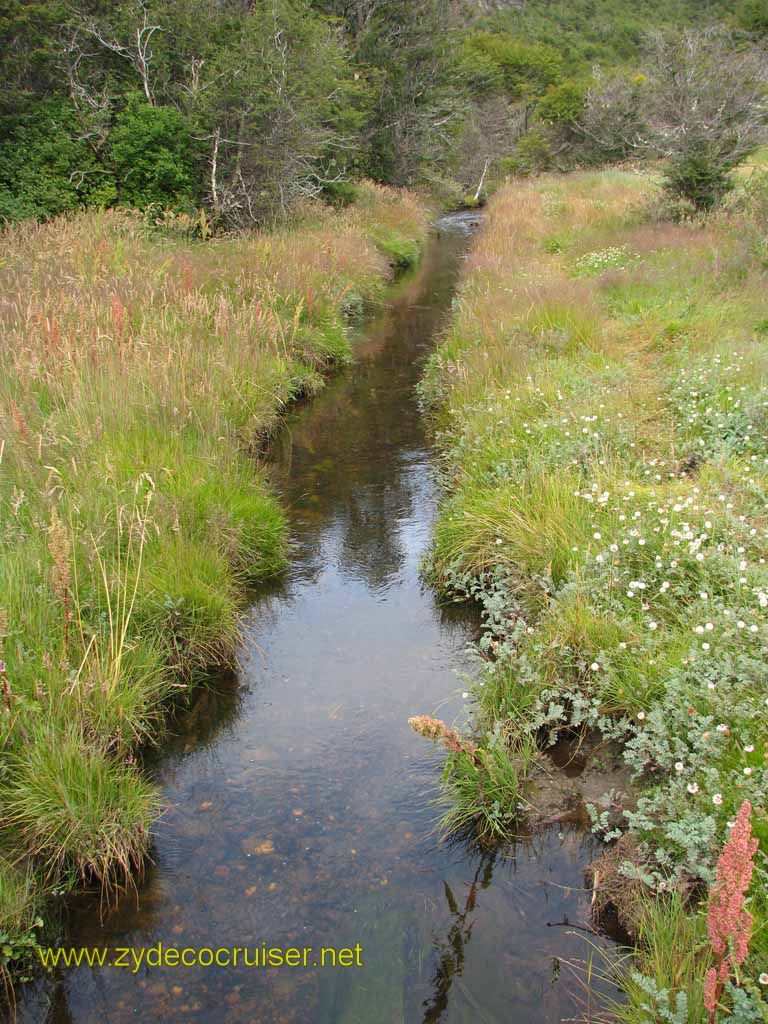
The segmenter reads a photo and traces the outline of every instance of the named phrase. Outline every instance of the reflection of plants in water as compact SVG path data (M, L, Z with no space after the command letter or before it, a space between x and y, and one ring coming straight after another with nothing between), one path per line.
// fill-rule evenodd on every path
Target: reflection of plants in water
M478 887L486 890L491 883L495 859L495 853L481 858L463 905L460 907L450 886L444 881L445 896L452 920L445 937L437 940L435 944L440 956L432 979L433 991L431 999L424 1002L423 1024L438 1024L448 1007L450 991L454 981L463 972L466 946L471 938L473 923L471 916L476 907Z
M236 672L229 670L222 670L205 682L187 691L176 705L168 725L168 732L163 748L150 748L144 751L144 766L153 779L160 772L167 777L179 759L193 751L197 753L214 747L222 732L232 728L242 712L245 691Z

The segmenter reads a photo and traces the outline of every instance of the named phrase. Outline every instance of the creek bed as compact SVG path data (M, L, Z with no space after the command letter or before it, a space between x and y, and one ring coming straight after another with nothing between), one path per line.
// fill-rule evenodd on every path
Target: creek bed
M408 716L425 712L463 721L460 670L479 623L472 608L441 608L419 579L419 563L428 545L437 501L433 456L413 390L452 301L473 215L443 217L419 270L398 284L385 311L367 325L356 347L356 360L317 397L289 417L271 452L273 475L290 511L294 539L290 570L280 581L258 591L247 615L239 674L214 682L174 724L173 736L150 767L170 807L157 829L153 864L139 888L100 919L97 897L82 896L69 904L64 944L80 947L211 947L260 946L362 947L362 967L204 967L78 968L55 973L21 991L17 1018L24 1024L120 1024L131 1021L285 1024L547 1024L582 1013L586 994L562 962L586 960L604 940L579 930L589 922L583 869L594 853L591 839L573 826L555 825L504 850L481 853L464 843L440 843L435 833L441 757L406 725Z

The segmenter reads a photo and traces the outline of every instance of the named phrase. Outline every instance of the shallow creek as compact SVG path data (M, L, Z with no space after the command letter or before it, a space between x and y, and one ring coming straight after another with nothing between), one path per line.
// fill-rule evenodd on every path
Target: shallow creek
M272 474L290 510L293 534L291 569L280 581L258 591L246 618L239 674L219 680L174 721L173 737L150 767L170 808L158 825L153 864L137 891L101 916L97 897L81 897L69 905L64 943L72 946L151 947L309 946L362 946L362 967L263 967L83 968L58 972L21 992L18 1019L26 1024L121 1024L128 1021L324 1024L547 1024L582 1013L587 999L565 963L586 959L601 937L589 934L584 869L593 852L590 840L571 826L557 824L502 851L481 854L462 843L440 843L434 831L441 757L406 725L409 714L430 713L462 721L464 650L479 628L472 609L440 606L419 580L419 563L428 545L437 499L430 447L413 389L450 306L473 218L466 214L441 219L421 267L396 286L382 315L367 324L357 345L355 363L288 419L271 453Z

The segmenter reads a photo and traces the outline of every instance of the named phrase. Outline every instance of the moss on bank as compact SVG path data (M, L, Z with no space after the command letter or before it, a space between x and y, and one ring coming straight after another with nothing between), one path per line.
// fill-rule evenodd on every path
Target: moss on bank
M39 225L22 224L3 233L0 371L0 775L0 933L6 937L3 970L23 953L47 888L89 881L118 886L142 867L160 802L134 760L138 746L160 738L168 704L211 667L232 662L238 638L239 614L247 585L281 570L286 560L287 517L251 454L276 426L287 403L322 386L323 374L351 357L348 318L383 295L393 265L415 258L426 237L427 211L409 194L369 184L359 187L356 203L341 212L309 205L293 226L267 234L194 243L167 227L160 233L129 212L92 213Z
M438 586L454 597L474 596L484 603L487 624L480 651L488 659L473 688L476 757L451 752L446 769L446 789L458 806L451 821L475 820L483 833L504 837L528 806L524 782L540 761L529 739L546 748L559 735L596 730L619 745L640 789L639 803L618 816L594 808L594 828L610 845L620 832L632 840L620 871L642 884L654 907L642 934L655 937L638 963L645 981L628 980L629 1009L620 1011L621 1020L673 1019L675 990L685 992L689 1009L674 1020L699 1022L708 951L687 960L684 972L668 971L678 936L702 930L683 918L703 912L696 898L713 882L715 862L744 799L753 805L752 826L760 839L751 907L756 922L739 992L727 994L723 1017L742 999L748 1013L767 1014L758 979L768 968L768 944L763 883L768 862L768 735L768 564L768 358L765 345L765 232L768 225L768 178L743 176L729 209L702 222L674 225L655 216L656 185L649 175L610 171L510 185L496 195L469 259L452 323L426 370L421 392L440 426L446 488L429 569ZM490 784L485 768L502 748L514 769L514 780L500 796L497 770Z

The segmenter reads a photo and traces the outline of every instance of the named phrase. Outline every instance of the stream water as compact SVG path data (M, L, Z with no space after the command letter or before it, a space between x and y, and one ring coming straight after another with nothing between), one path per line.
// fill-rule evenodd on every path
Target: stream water
M580 1014L584 993L562 961L584 960L601 938L579 931L589 917L583 870L591 855L590 841L574 829L555 826L502 851L480 853L464 843L441 843L434 832L441 759L428 742L409 731L408 715L423 713L461 719L464 649L479 625L470 608L441 608L419 580L419 562L428 545L437 499L430 447L413 389L450 306L473 218L456 214L441 221L419 271L399 283L382 315L368 324L357 345L355 362L310 403L292 413L274 447L271 472L290 510L294 545L288 574L257 593L245 624L241 670L204 691L174 724L173 737L151 768L169 806L157 830L153 865L135 893L101 916L96 896L84 896L69 904L64 943L92 947L209 947L260 946L362 947L362 967L201 967L81 968L58 971L21 992L17 1018L25 1024L119 1024L129 1021L295 1024L547 1024Z

